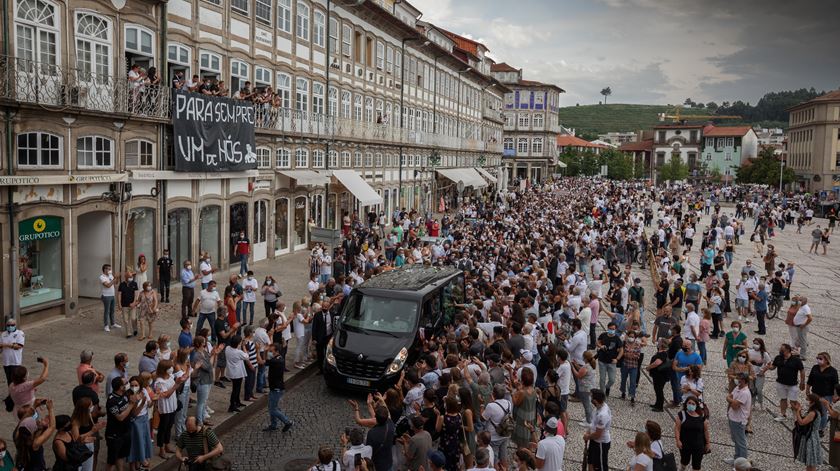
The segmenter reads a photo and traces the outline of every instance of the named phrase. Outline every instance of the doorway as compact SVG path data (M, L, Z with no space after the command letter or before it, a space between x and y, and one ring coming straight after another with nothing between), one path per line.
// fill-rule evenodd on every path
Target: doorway
M99 277L102 273L102 264L115 264L112 260L112 245L113 241L112 228L112 213L104 211L97 211L80 215L77 220L78 236L78 244L77 267L74 268L78 274L79 297L97 298L101 296ZM125 268L113 266L114 276Z
M240 232L244 232L248 236L247 226L248 218L248 204L243 202L230 205L230 219L229 242L229 259L231 264L238 263L239 260L234 249Z
M254 209L253 247L253 261L256 262L267 258L267 227L268 221L267 206L267 201L262 200L255 202Z

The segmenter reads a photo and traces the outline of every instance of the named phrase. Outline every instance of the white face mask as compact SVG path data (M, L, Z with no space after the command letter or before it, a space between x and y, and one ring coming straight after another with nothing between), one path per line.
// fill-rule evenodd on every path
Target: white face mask
M136 394L139 392L140 388L139 386L132 386L131 389L132 392Z
M746 363L746 358L744 357L738 357L737 360L740 363Z
M168 368L167 370L167 374L170 375L172 375L174 372L174 368Z
M760 350L760 346L756 344L753 344L752 346L753 350L758 351Z

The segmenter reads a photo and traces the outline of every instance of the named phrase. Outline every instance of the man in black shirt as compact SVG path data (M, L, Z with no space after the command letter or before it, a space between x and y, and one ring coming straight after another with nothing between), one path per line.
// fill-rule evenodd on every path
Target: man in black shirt
M129 332L133 331L133 336L137 334L137 320L135 308L136 306L136 292L139 291L139 287L133 276L129 272L125 272L124 277L117 288L117 301L120 307L121 314L127 338L132 336Z
M607 332L603 333L598 337L596 345L597 351L599 378L599 388L608 395L611 388L615 381L616 367L618 361L623 354L623 343L617 332L617 326L615 322L610 322L607 328Z
M112 380L112 392L106 401L107 421L105 432L108 451L107 456L108 471L115 469L123 470L125 459L129 456L131 446L130 433L131 433L129 417L138 403L141 394L127 396L126 380L122 377L117 377Z
M374 469L390 470L393 464L392 453L392 449L394 441L395 427L391 420L388 409L384 405L380 405L375 408L375 413L376 425L368 431L365 444L371 447L373 451L372 460L374 465Z
M72 398L74 406L78 403L79 400L86 397L90 399L95 411L92 414L94 420L102 415L99 411L99 397L97 393L94 389L95 385L96 375L93 371L86 371L81 378L82 384L75 387L72 391Z
M799 403L798 399L799 391L804 391L806 384L804 366L800 356L792 354L792 347L788 344L782 344L779 349L779 353L770 364L766 365L762 368L761 373L763 374L768 370L777 370L776 388L777 396L780 400L780 416L773 419L776 421L781 422L786 419L786 413L788 402L795 403Z
M681 320L683 301L684 294L682 288L682 281L678 278L674 283L674 288L670 295L670 303L672 311L672 317L677 320Z
M227 320L227 314L225 309L217 309L217 317L214 323L214 327L219 345L226 345L231 337L235 334L236 330L239 326L238 322L231 327ZM226 365L225 349L222 349L218 354L216 366L216 380L215 385L222 388L226 388L222 381L229 381L224 376L224 372Z
M162 302L169 303L170 301L170 288L173 262L169 255L169 249L164 249L161 257L157 260L159 287L159 295L161 296Z
M273 343L268 346L266 357L267 358L269 394L268 403L269 414L271 423L268 427L262 430L270 432L278 429L277 424L278 420L284 424L282 432L288 432L293 425L292 421L284 414L280 408L280 403L285 391L284 375L285 367L285 357L282 353L284 350L282 344L278 343Z

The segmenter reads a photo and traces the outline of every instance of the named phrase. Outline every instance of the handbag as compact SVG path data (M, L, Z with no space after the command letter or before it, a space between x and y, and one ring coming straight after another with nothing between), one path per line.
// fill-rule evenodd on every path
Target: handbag
M660 443L660 453L663 457L658 459L656 458L653 459L653 471L677 471L677 467L676 460L674 453L664 453Z
M232 462L220 454L207 461L206 469L212 471L232 471ZM202 428L203 446L205 456L208 452L208 444L206 432L207 431L207 427Z

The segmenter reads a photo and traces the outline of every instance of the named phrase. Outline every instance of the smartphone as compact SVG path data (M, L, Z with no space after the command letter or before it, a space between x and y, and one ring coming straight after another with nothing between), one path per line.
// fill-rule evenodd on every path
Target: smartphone
M360 465L361 466L362 459L362 455L360 453L356 453L354 457L354 465L357 469Z
M36 359L37 362L39 363L43 363L44 361L42 357L40 356L39 355Z

